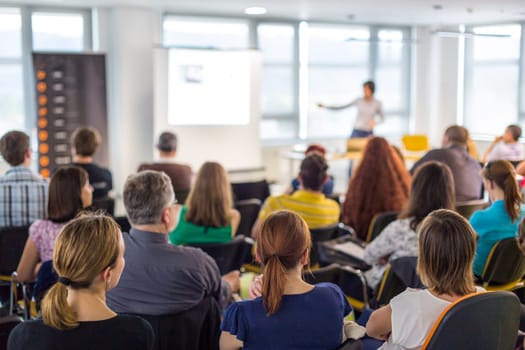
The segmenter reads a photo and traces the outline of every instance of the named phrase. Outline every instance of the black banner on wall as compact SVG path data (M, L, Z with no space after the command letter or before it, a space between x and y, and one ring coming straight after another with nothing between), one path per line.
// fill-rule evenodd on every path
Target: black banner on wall
M35 80L37 111L39 169L42 176L49 177L54 168L71 162L71 153L70 138L73 131L79 126L90 126L96 128L101 134L102 142L97 152L94 156L96 162L108 167L108 146L105 58L104 54L40 53L33 53L33 65Z

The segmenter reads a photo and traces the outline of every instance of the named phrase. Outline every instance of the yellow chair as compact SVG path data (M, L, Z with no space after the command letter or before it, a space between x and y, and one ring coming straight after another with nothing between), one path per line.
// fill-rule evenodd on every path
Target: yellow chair
M405 150L411 152L419 152L428 151L430 148L429 141L427 136L422 134L418 134L408 135L409 134L402 136L402 142Z
M516 238L507 238L496 243L491 250L487 259L481 278L483 288L489 291L498 290L505 290L509 291L524 287L523 277L525 274L525 257L519 248Z

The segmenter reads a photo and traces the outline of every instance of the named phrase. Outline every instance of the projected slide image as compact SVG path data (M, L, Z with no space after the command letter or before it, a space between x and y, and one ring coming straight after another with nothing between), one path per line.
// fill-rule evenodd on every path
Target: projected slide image
M237 51L218 51L173 49L169 51L168 72L168 122L172 125L247 125L250 120L250 79L251 57L249 52Z

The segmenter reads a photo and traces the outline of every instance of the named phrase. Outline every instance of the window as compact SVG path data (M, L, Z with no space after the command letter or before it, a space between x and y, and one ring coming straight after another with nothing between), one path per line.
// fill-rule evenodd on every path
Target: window
M34 51L82 51L86 49L84 41L84 36L85 20L83 15L78 13L61 13L39 12L34 12L31 17L32 25L33 47Z
M519 122L520 106L519 96L524 94L519 88L520 64L520 47L522 39L521 33L522 29L520 25L501 25L469 28L472 32L479 35L466 39L465 50L465 85L464 123L472 134L501 134L506 125Z

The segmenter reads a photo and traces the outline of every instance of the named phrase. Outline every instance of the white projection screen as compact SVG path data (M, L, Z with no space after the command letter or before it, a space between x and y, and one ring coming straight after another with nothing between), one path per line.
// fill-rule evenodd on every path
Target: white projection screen
M260 111L260 84L261 58L259 52L253 50L231 51L176 49L160 49L155 49L154 112L155 140L161 132L169 130L177 134L179 141L177 153L177 161L190 164L196 172L205 161L218 161L228 170L248 170L262 167L262 153L259 133Z

